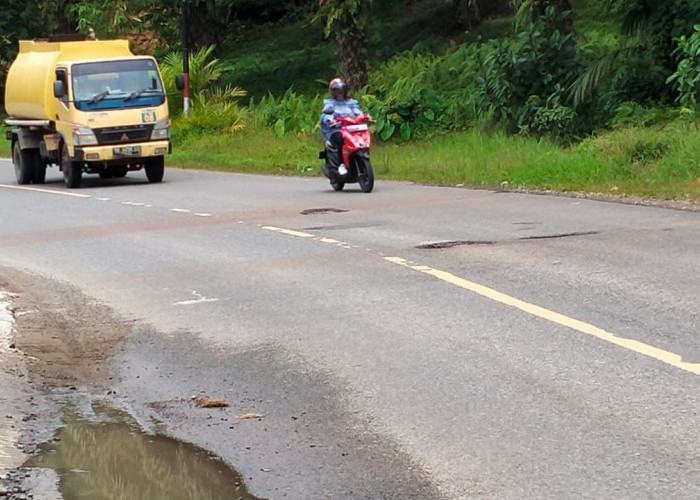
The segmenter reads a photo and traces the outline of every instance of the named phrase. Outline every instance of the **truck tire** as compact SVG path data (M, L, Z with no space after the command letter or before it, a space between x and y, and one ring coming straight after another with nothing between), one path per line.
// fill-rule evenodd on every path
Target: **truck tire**
M107 167L103 167L98 173L100 178L103 179L109 179L113 177L114 175L112 169Z
M123 165L120 165L112 167L112 172L114 177L118 178L122 178L126 176L128 170L127 166Z
M47 165L46 164L41 156L39 149L31 150L33 153L33 178L32 182L35 184L42 184L45 182Z
M164 156L147 159L144 163L147 178L150 183L157 183L162 181L164 174Z
M34 177L33 173L34 169L33 155L29 152L32 150L23 150L20 148L19 141L14 141L12 149L12 157L17 183L21 185L30 184Z
M80 163L73 161L70 157L67 146L64 143L62 147L61 168L63 172L64 182L69 189L80 188L82 181L82 167Z

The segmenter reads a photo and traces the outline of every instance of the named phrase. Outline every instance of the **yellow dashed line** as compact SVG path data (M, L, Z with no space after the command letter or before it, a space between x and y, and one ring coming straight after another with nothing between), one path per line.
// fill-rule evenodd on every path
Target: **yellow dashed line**
M487 287L456 276L450 273L422 265L414 265L399 257L385 257L385 260L434 277L443 281L470 291L490 299L521 310L532 315L616 345L637 353L653 358L675 367L700 376L700 364L683 362L679 355L635 340L619 337L612 333L592 325L530 303L525 302Z

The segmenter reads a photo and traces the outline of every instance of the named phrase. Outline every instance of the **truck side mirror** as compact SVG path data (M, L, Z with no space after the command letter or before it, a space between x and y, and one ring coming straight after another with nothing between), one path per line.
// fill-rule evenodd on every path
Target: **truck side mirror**
M175 75L175 80L176 88L180 91L184 90L185 86L185 82L184 75L182 74L179 74Z
M65 89L64 82L60 80L57 80L53 82L53 93L54 97L59 98L59 99L65 97L66 93Z

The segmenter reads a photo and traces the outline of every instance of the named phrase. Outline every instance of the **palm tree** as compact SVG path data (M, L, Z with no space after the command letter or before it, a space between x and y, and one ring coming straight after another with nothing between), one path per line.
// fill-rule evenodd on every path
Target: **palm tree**
M593 62L572 86L570 90L575 104L580 103L593 93L602 83L611 79L615 73L620 77L626 72L635 72L628 62L635 59L643 61L641 64L647 68L648 79L648 68L653 65L661 69L662 73L655 82L657 86L663 86L665 79L674 72L678 63L674 55L674 38L683 35L690 36L693 31L693 25L700 21L700 4L695 0L605 0L604 6L607 12L620 20L621 32L628 37L625 45ZM670 87L666 87L659 95L654 95L660 91L651 89L648 97L659 99L668 96Z
M338 53L339 73L346 81L351 90L356 91L365 86L368 80L368 67L365 49L365 27L367 23L367 16L373 0L319 0L319 9L315 18L322 20L324 24L324 32L327 37L333 34L338 46Z

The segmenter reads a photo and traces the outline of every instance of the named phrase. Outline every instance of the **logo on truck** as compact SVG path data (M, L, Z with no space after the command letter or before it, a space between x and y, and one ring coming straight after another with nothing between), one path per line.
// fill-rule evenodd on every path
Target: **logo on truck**
M142 121L142 123L155 123L156 121L156 111L154 110L146 110L141 113Z

